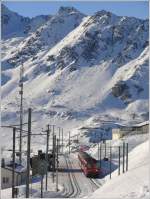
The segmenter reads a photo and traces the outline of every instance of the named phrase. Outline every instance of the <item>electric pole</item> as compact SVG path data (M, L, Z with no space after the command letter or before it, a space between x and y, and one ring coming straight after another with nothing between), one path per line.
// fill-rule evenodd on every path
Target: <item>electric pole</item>
M57 143L56 154L56 191L58 191L58 152L59 148L58 150L59 143L59 139L57 139Z
M118 169L118 175L120 175L120 146L118 147L119 151L119 156Z
M123 142L123 174L125 171L125 142Z
M62 155L63 153L63 127L62 129Z
M48 124L47 127L47 138L46 151L46 158L47 164L48 165L48 156L49 147L49 143L50 129ZM47 192L47 185L48 181L47 183L48 179L48 167L49 166L47 166L46 177L46 181L45 188Z
M69 155L70 153L70 143L71 145L70 140L70 130L69 133Z
M53 184L54 182L54 177L55 173L54 175L55 169L55 162L56 148L56 135L53 135L53 165L52 163L53 169L52 174Z
M29 198L29 190L30 176L30 151L31 137L31 108L29 108L28 111L28 130L27 145L27 170L26 185L26 198Z
M15 184L15 141L16 133L16 129L14 126L13 131L13 163L12 176L12 198L15 198L15 192L14 194L15 190L14 192Z
M58 129L59 127L59 154L60 152L60 142L61 138L60 140L61 133L61 130L59 126Z
M126 171L128 171L128 142L126 145Z
M111 178L111 174L112 170L111 165L112 167L111 163L112 165L112 146L110 146L110 180Z
M20 97L20 131L19 146L19 161L21 165L22 161L22 130L23 116L23 76L24 70L23 65L22 63L20 70L20 76L19 85L20 89L19 93Z

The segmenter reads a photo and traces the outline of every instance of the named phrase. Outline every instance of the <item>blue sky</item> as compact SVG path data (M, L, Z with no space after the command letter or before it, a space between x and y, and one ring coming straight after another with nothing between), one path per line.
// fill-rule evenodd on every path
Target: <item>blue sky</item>
M121 16L132 16L140 18L148 18L148 1L139 1L135 2L133 1L125 2L127 1L121 2L111 2L102 1L104 2L98 1L100 2L93 1L89 2L82 1L84 2L73 2L65 1L57 2L59 1L53 2L49 2L45 1L37 2L32 1L28 2L29 1L19 2L14 2L16 1L10 2L6 2L5 0L5 5L10 9L20 14L20 15L32 17L35 16L42 14L46 15L47 14L55 14L61 5L62 6L72 6L76 8L80 11L86 14L91 15L95 12L102 9L113 12L114 13Z

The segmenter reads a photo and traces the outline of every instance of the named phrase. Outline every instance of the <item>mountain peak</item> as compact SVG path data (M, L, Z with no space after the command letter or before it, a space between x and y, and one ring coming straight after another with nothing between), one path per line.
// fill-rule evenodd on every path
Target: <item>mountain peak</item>
M105 10L102 10L97 12L96 11L95 16L101 16L105 15L109 16L114 15L114 14L110 12Z
M73 7L65 7L61 6L59 9L58 13L61 14L66 14L75 13L79 13L79 11Z

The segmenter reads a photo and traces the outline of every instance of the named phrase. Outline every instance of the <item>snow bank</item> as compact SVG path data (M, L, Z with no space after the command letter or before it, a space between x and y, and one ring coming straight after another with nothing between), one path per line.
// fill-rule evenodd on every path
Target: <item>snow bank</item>
M142 198L147 199L150 197L149 190L149 179L148 175L149 171L149 149L148 151L149 146L149 142L147 141L138 146L133 150L129 153L129 171L124 174L119 175L121 176L115 177L117 171L115 171L112 175L112 179L107 181L102 187L95 192L93 194L91 198Z

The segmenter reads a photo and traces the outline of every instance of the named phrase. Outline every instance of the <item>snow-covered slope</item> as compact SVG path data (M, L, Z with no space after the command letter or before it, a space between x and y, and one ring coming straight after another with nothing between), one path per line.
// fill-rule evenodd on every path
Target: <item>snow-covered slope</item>
M2 66L4 66L9 63L10 67L13 67L19 65L20 61L23 62L27 61L29 59L33 60L37 60L39 56L37 55L38 53L43 55L62 39L70 32L74 29L81 23L82 19L85 15L84 15L77 10L73 8L64 7L60 7L60 8L57 14L53 16L45 23L37 29L37 27L36 31L32 31L33 33L28 37L23 40L18 46L17 51L15 50L11 50L11 52L3 59ZM30 27L35 27L34 22L36 23L37 19L41 17L40 16L38 17L32 21L32 26Z
M2 15L1 13L2 21L2 39L8 39L14 37L26 37L29 33L33 32L39 27L45 23L50 19L50 16L46 16L42 15L40 16L34 17L31 19L27 17L20 16L20 15L10 10L3 4L2 5L1 9L2 11Z
M61 7L59 11L36 31L23 40L18 46L13 48L13 53L5 43L6 52L3 58L2 69L2 122L15 122L19 119L18 94L19 89L18 85L20 70L20 61L23 61L24 69L24 106L25 112L30 105L33 109L35 119L39 120L38 126L40 127L48 122L62 126L68 130L74 130L82 124L92 118L105 116L105 120L125 120L129 122L132 120L139 121L148 120L148 61L149 57L148 40L148 20L142 20L131 17L119 17L109 12L104 11L100 11L91 16L86 16L73 8L65 8ZM12 37L11 43L16 42Z
M119 198L117 199L126 198L147 199L150 197L149 188L149 174L148 176L149 170L149 142L147 141L138 146L132 151L129 154L129 171L124 174L119 175L121 176L116 177L116 173L119 171L115 171L112 175L112 179L110 180L108 179L104 185L99 189L95 192L93 193L92 197L88 197L91 198Z

